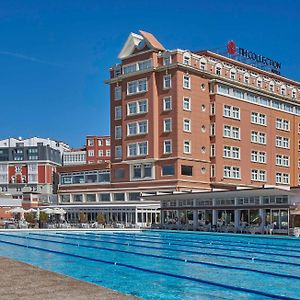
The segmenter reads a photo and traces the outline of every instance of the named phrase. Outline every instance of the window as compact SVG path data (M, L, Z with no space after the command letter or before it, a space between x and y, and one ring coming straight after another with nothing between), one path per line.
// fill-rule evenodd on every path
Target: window
M106 156L108 156L108 158L111 154L110 150L106 150Z
M240 168L238 167L228 166L224 166L223 173L224 178L240 179Z
M216 146L215 148L215 144L211 144L211 150L210 155L211 157L215 157L216 153L215 150Z
M164 76L163 77L163 88L166 89L170 89L171 87L171 75L166 75Z
M290 139L287 137L276 136L276 147L289 149L290 147Z
M216 64L215 69L216 76L217 75L219 75L220 76L222 71L222 67L221 64Z
M289 174L287 173L276 173L276 183L283 184L289 184Z
M114 196L114 200L117 201L125 201L125 193L114 193L113 196Z
M89 157L93 157L94 155L94 150L88 150L88 155Z
M163 109L164 111L168 111L172 110L172 99L169 95L168 97L164 97L163 100Z
M181 175L189 176L193 176L193 167L191 166L185 165L181 165Z
M122 87L119 86L115 87L115 95L114 96L115 100L121 100L121 88Z
M183 100L183 109L189 111L191 110L191 99L188 97L184 97Z
M92 139L88 139L88 146L94 146L94 140Z
M139 143L128 144L127 149L128 157L139 156L144 156L148 154L148 142L137 142Z
M103 141L102 140L98 140L98 146L102 146L103 145Z
M296 99L297 95L296 89L293 89L292 92L292 99Z
M190 154L191 152L191 142L189 140L185 140L184 143L183 148L183 152L187 154Z
M117 106L116 108L115 106L115 120L118 120L122 118L122 107L121 106Z
M150 163L146 163L148 164L137 164L132 166L132 179L139 179L152 178L152 173L153 165Z
M281 95L285 96L286 94L286 87L284 86L282 86L280 90Z
M251 180L256 181L266 181L266 171L264 170L257 170L253 169L252 171L251 169Z
M142 79L138 80L130 82L127 83L127 95L131 95L139 93L146 92L148 88L147 79Z
M211 123L213 124L210 124L210 136L215 136L215 123Z
M251 153L251 162L264 163L266 163L266 152L252 150Z
M215 109L215 103L210 103L210 115L213 115L211 116L215 115L216 110Z
M253 112L251 114L251 123L260 125L265 126L266 126L266 115L261 113Z
M183 64L190 65L191 63L191 55L189 53L185 53L183 56Z
M116 126L115 129L115 138L117 139L121 139L122 135L122 126Z
M245 73L244 76L244 82L245 84L249 84L250 82L250 77L249 73Z
M226 117L235 119L240 120L240 109L241 108L227 105L224 105L223 110L223 116Z
M184 119L183 122L183 131L186 132L191 132L191 120L189 119Z
M258 88L262 88L262 78L260 77L258 77L256 83L256 84Z
M230 79L235 80L236 78L236 70L235 69L231 69L230 72Z
M270 92L274 92L274 83L272 80L269 84L269 90Z
M253 143L262 144L266 144L266 134L262 132L260 132L252 131L251 134L251 142Z
M105 141L107 146L110 146L110 139L106 139Z
M163 65L166 66L171 64L172 62L172 60L171 55L170 55L163 57Z
M147 113L148 109L148 103L147 99L144 99L142 100L130 102L127 105L127 114L128 116L133 115Z
M103 155L103 150L98 150L98 156L102 157Z
M277 154L276 157L276 165L279 166L289 167L290 163L289 162L289 156L285 155Z
M118 145L120 146L115 146L115 158L122 158L122 146Z
M162 168L162 176L168 176L175 175L175 168L173 164L169 165L163 165Z
M201 58L200 61L200 69L204 71L205 70L207 69L207 60L205 58Z
M216 170L215 165L214 163L213 165L211 165L210 171L210 175L211 177L215 177L215 170L216 172L215 168Z
M229 138L236 139L240 139L240 128L228 125L224 125L223 132L223 136Z
M146 120L142 121L141 121L130 123L128 123L127 128L127 136L138 135L143 134L147 134L148 132L148 121Z
M226 158L236 159L240 159L240 149L239 147L229 146L224 146L223 149L223 157Z
M164 143L164 154L167 154L172 153L172 144L171 140L165 140Z
M166 119L164 119L163 124L164 132L171 132L172 130L172 119L170 118Z
M276 120L276 129L287 131L290 131L290 124L289 120L286 120L278 118Z
M191 89L191 79L189 75L185 74L184 76L183 74L183 88L187 89Z
M151 59L147 59L149 60L140 61L136 63L131 64L123 66L123 74L129 74L134 72L148 69L152 67L152 64Z

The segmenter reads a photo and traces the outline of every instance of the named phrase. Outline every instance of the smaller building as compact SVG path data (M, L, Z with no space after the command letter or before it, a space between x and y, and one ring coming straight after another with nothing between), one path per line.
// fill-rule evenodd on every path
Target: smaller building
M93 222L97 221L97 216L102 213L105 224L121 223L128 226L133 225L145 226L159 223L160 215L159 209L160 205L158 201L144 200L142 190L130 187L116 187L111 184L110 177L111 176L110 163L106 162L104 163L67 166L59 167L57 170L59 174L58 205L67 211L66 219L70 222L79 223L81 213L85 214L88 222Z
M110 161L111 157L111 148L110 143L111 141L110 136L91 136L91 135L86 137L86 151L87 153L86 157L86 161L88 164L92 164L105 162Z
M86 164L86 149L84 148L79 148L77 149L72 149L71 151L65 152L64 151L63 158L63 164L64 166L73 165L79 165Z
M271 228L274 233L287 234L290 227L300 226L300 214L295 213L300 206L300 191L298 188L287 190L271 187L269 188L245 189L229 191L211 191L184 193L176 192L172 194L165 194L145 197L146 200L160 201L161 205L161 227L167 229L182 229L189 230L212 231L254 233L266 233L266 229Z

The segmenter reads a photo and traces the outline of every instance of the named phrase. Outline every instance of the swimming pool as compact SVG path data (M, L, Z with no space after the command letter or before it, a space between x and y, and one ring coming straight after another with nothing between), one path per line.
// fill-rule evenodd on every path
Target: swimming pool
M42 231L28 232L0 232L0 255L28 263L44 269L63 274L145 299L272 299L300 299L300 239L285 237L267 237L248 235L240 235L153 230L130 232L106 232L102 231L84 232L73 232L69 231L51 232Z

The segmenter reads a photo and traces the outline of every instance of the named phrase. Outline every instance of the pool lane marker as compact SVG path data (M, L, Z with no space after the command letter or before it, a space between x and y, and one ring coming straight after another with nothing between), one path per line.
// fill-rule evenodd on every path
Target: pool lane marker
M204 284L210 285L233 290L246 293L254 294L271 298L272 299L291 300L295 300L296 298L268 293L266 292L259 291L245 288L233 286L212 281L182 275L178 275L167 272L157 271L141 267L139 267L128 264L117 262L108 261L106 260L93 258L75 254L73 254L61 251L47 249L35 246L28 246L28 248L45 252L57 254L65 256L69 256L90 261L103 263L111 265L116 265L136 270L150 273L162 275L170 277L183 279ZM7 241L0 240L0 243L4 243L7 244L26 248L25 245Z
M165 235L160 236L148 234L149 235L142 234L138 234L134 233L130 234L126 233L115 232L110 235L121 236L127 236L144 238L161 239L174 241L187 242L197 244L203 244L204 242L207 244L213 244L213 242L217 242L214 244L218 246L218 245L222 246L225 244L229 244L232 246L234 246L242 248L257 248L261 249L264 248L270 250L287 251L296 252L300 253L300 250L297 250L294 245L294 247L290 246L283 247L275 245L270 245L263 243L248 242L248 244L244 246L245 242L239 241L233 241L213 239L205 239L199 240L189 239L191 240L176 238L170 238ZM87 235L102 235L102 233L100 233L86 232ZM250 247L246 246L250 244ZM261 246L265 246L266 247L261 247Z
M170 260L195 264L204 265L217 268L237 270L241 271L252 272L278 277L282 277L284 278L300 280L300 276L294 275L280 274L272 272L257 270L244 267L230 266L213 263L197 261L193 260L176 258L167 256L151 254L137 252L125 250L107 248L102 246L101 247L89 245L80 244L81 247L108 251L112 252L116 252L137 255L146 257L150 257ZM44 242L49 242L57 244L61 244L75 246L79 246L79 243L74 243L51 240L36 238L28 237L27 239ZM56 236L48 235L48 237L56 238ZM14 237L16 236L7 234L8 237ZM22 235L17 238L24 239ZM251 258L252 262L254 258Z
M214 253L205 253L196 251L188 250L175 249L171 248L163 247L148 246L142 245L131 244L132 247L144 248L149 249L164 250L183 253L182 252L194 254L199 254L205 256L211 256L222 257L238 259L250 261L252 257L246 257L233 255ZM82 240L95 242L100 243L104 243L120 245L127 245L127 243L115 242L103 240L97 240L86 238L81 238L86 236L79 234L69 234L58 233L60 234L53 235L53 237L57 237L58 236L63 237L60 235L67 236L65 237L70 236L68 238L78 239ZM260 258L256 258L257 261L277 264L281 264L295 266L300 266L300 263L296 263L283 261L273 260ZM47 234L34 233L29 233L30 235L47 236L52 236ZM110 239L115 239L119 240L116 238L112 238ZM166 244L168 243L164 243L162 244ZM203 247L206 248L208 247ZM212 248L207 248L210 249Z
M253 250L237 249L226 248L226 246L221 248L215 245L214 243L214 247L202 245L199 243L201 245L192 245L185 243L186 244L178 243L172 243L172 245L179 246L189 247L194 248L211 249L223 251L241 252L254 254L260 254L286 257L296 259L300 259L300 255L295 255L280 253L274 253L262 251ZM134 239L126 237L121 236L121 239L139 242L160 244L171 245L169 242L163 242L155 241L147 239ZM120 239L120 237L112 234L96 234L96 237L107 238L116 239ZM69 233L65 235L76 236L83 236L85 235L79 234L69 234ZM91 234L89 234L87 232L86 236ZM29 234L33 234L35 233L31 233Z

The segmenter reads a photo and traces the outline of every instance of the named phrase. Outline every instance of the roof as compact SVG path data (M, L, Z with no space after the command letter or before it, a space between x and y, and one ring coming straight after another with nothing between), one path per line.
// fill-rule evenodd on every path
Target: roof
M166 50L163 45L159 42L153 34L143 31L139 30L140 34L130 33L130 34L127 39L118 56L118 58L122 60L123 59L131 55L134 51L141 41L145 40L148 46L153 49L157 50L161 50L165 51Z
M85 171L100 170L106 169L110 169L110 163L106 162L102 162L104 163L91 164L77 165L70 165L57 167L57 172L60 173L68 173Z
M153 34L143 31L139 30L141 31L139 31L144 38L145 39L147 40L152 47L156 49L165 51L166 50L162 44L157 40Z

